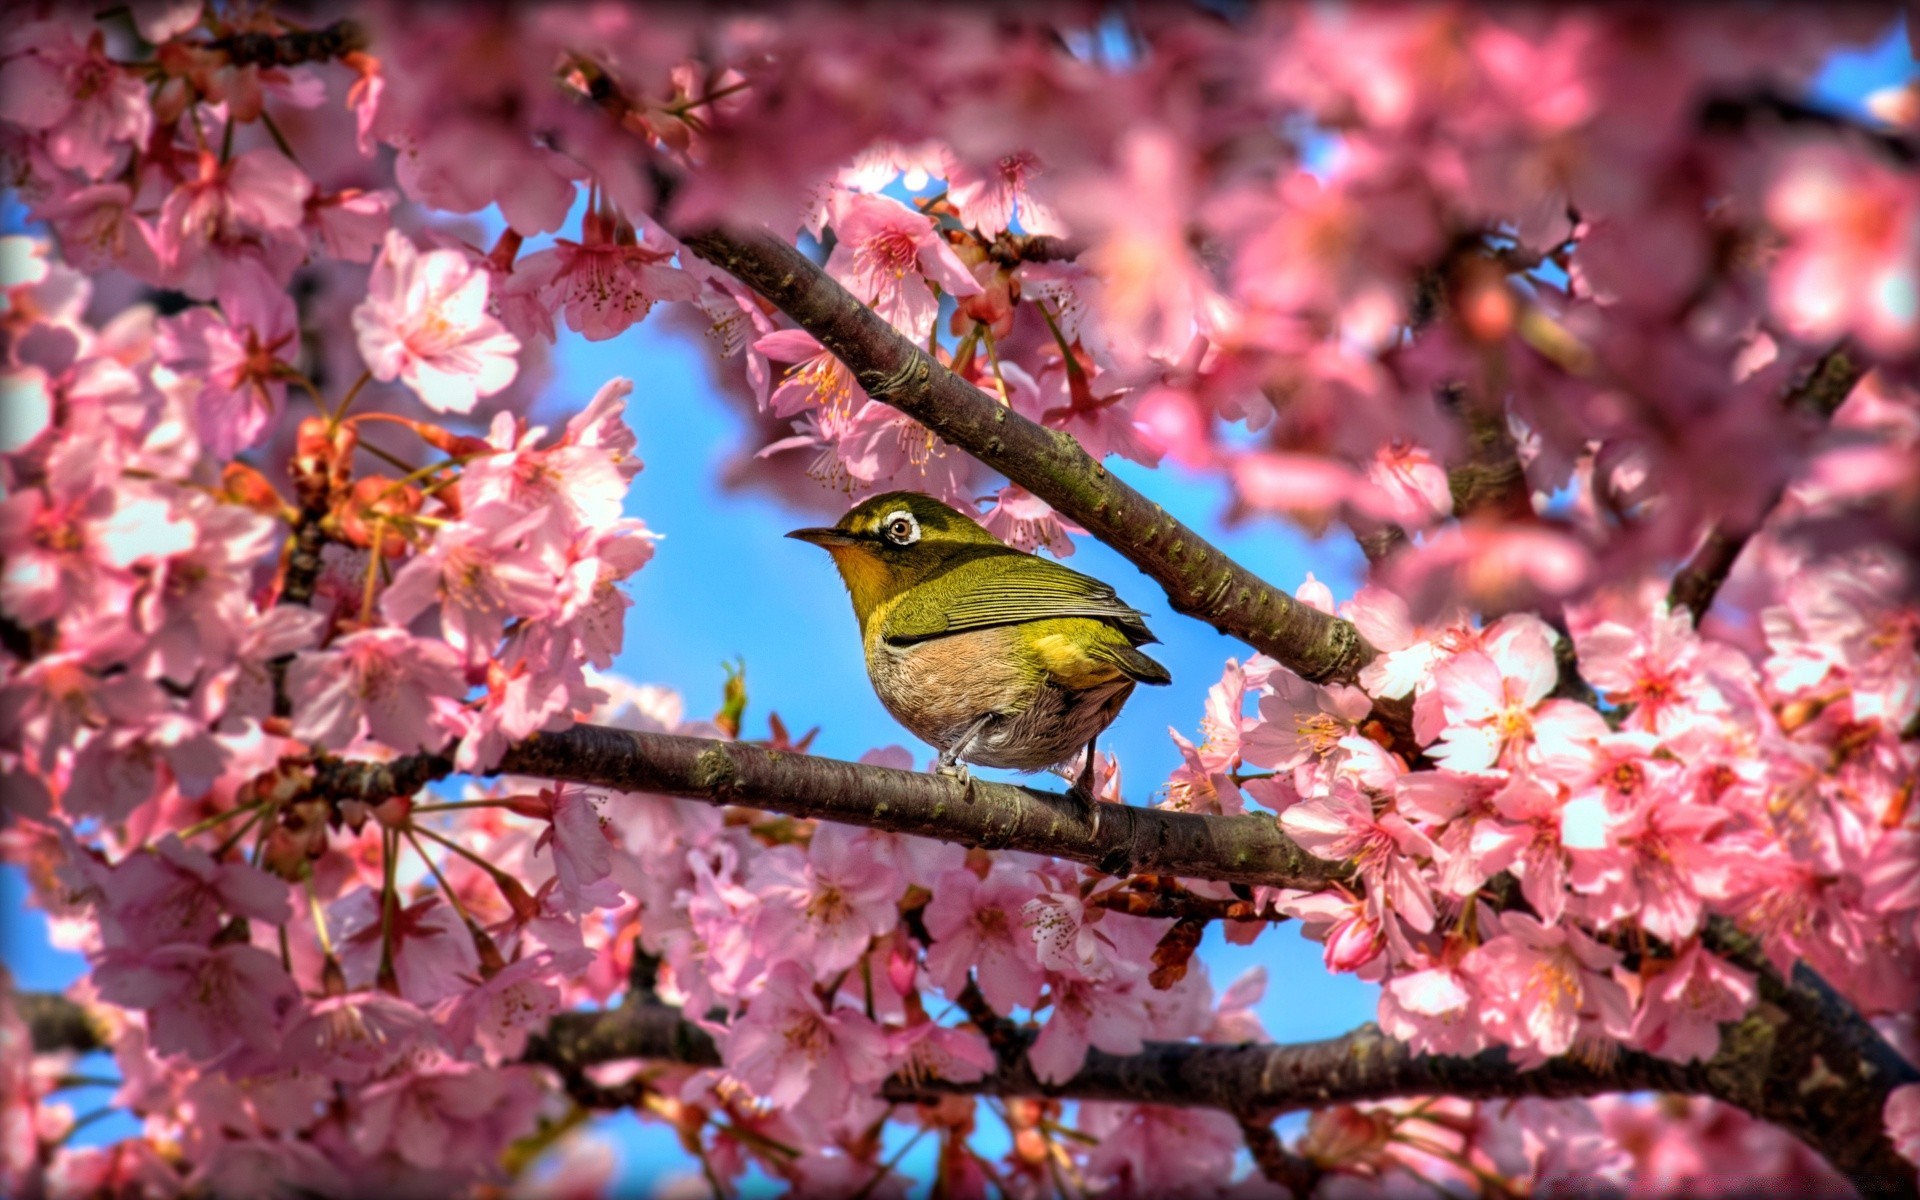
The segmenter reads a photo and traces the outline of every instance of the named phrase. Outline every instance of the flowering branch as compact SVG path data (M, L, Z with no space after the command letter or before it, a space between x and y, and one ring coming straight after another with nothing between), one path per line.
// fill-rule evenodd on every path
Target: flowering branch
M1012 849L1085 863L1116 877L1145 873L1284 887L1318 888L1347 875L1345 867L1307 854L1266 818L1201 815L1106 803L1089 805L1056 794L976 779L964 784L950 777L771 750L747 743L632 731L582 724L560 732L539 734L509 749L497 772L731 805L741 805L991 849ZM451 761L431 756L413 756L388 763L324 763L316 772L313 794L336 799L377 800L410 793L429 780L453 773Z
M1219 1109L1258 1130L1285 1113L1343 1104L1433 1094L1471 1099L1560 1098L1649 1091L1713 1097L1794 1132L1849 1177L1865 1196L1911 1195L1915 1169L1894 1153L1875 1121L1857 1119L1861 1112L1877 1113L1891 1087L1920 1076L1911 1066L1824 1060L1791 1029L1758 1010L1723 1028L1720 1052L1704 1063L1681 1064L1637 1051L1557 1057L1534 1069L1519 1069L1498 1047L1470 1057L1420 1055L1369 1024L1339 1037L1316 1042L1271 1045L1150 1042L1136 1055L1090 1052L1082 1069L1062 1084L1038 1079L1026 1054L1033 1035L1023 1030L1005 1031L999 1069L972 1083L896 1076L882 1087L886 1099L907 1102L951 1094L1034 1096ZM549 1066L568 1078L583 1078L588 1067L625 1060L652 1060L707 1067L722 1065L714 1038L670 1005L636 998L602 1013L561 1013L528 1045L524 1061ZM27 993L16 997L39 1051L86 1049L98 1046L82 1007L60 996ZM603 1089L602 1102L632 1103L628 1089Z
M1688 563L1674 576L1668 598L1674 609L1687 608L1697 625L1710 606L1743 549L1786 492L1783 483L1761 509L1758 520L1736 524L1721 522L1712 526ZM1834 414L1866 372L1866 366L1847 342L1843 342L1821 355L1807 375L1784 396L1784 406L1791 412L1804 414L1824 422Z
M696 253L733 274L788 315L849 367L869 395L898 409L1046 501L1160 583L1176 611L1199 619L1276 659L1310 681L1351 681L1375 652L1351 624L1304 604L1246 569L1091 458L1070 435L1035 424L947 369L854 297L792 245L767 233L704 229L681 232L682 241Z

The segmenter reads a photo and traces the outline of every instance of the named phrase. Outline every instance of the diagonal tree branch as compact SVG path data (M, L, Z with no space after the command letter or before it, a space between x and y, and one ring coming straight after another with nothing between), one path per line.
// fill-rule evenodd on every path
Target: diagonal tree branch
M1345 865L1316 858L1293 843L1269 817L1203 815L1104 803L1090 805L1065 796L976 779L964 784L950 777L767 749L749 743L638 732L582 724L560 732L538 734L511 748L495 772L757 808L992 849L1012 849L1085 863L1113 876L1152 874L1315 890L1351 874ZM454 773L451 761L435 756L412 756L387 763L324 761L316 765L313 796L376 801L411 793L430 780Z
M1693 556L1675 576L1669 589L1669 603L1674 609L1687 608L1696 624L1704 617L1743 549L1786 494L1784 482L1761 507L1755 520L1738 524L1722 520L1711 526ZM1821 423L1831 418L1864 375L1866 368L1848 342L1840 343L1821 356L1806 375L1783 398L1784 407Z
M1305 605L1246 569L1092 459L1070 435L1035 424L945 368L853 296L791 244L766 232L710 229L677 231L684 244L773 303L849 366L870 396L889 404L1041 498L1120 553L1163 586L1174 610L1204 621L1262 651L1311 681L1351 680L1374 652L1351 624Z

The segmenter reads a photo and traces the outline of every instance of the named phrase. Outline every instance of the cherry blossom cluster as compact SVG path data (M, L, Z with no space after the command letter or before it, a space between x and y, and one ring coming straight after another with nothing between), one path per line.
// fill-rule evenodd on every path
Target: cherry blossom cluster
M1720 1047L1720 1025L1743 1016L1757 999L1754 975L1702 946L1701 934L1716 915L1758 935L1768 959L1782 971L1803 960L1906 1040L1920 991L1920 946L1915 943L1920 873L1910 801L1920 750L1905 732L1920 713L1920 660L1912 653L1916 614L1886 556L1862 555L1812 570L1797 565L1764 618L1767 650L1756 658L1696 633L1688 617L1648 594L1568 610L1579 673L1601 693L1601 707L1558 697L1557 633L1538 617L1518 613L1478 627L1459 613L1416 626L1398 596L1368 587L1340 610L1384 650L1354 686L1310 684L1264 658L1230 666L1211 696L1204 744L1187 743L1166 806L1235 814L1258 804L1310 853L1354 867L1354 886L1276 898L1324 944L1327 966L1381 982L1380 1023L1388 1032L1432 1053L1467 1054L1498 1044L1533 1062L1597 1044L1621 1044L1682 1062L1710 1058ZM1376 701L1408 700L1427 766L1409 770L1371 716ZM1332 608L1325 585L1309 582L1301 599Z
M603 1187L611 1166L564 1136L601 1094L670 1124L720 1191L756 1168L806 1194L900 1194L884 1135L933 1138L945 1195L1260 1193L1233 1116L1149 1103L888 1099L888 1081L978 1084L1019 1052L1045 1085L1152 1042L1259 1042L1263 968L1216 991L1187 921L1129 911L1141 888L1069 863L656 796L511 777L365 801L326 793L327 769L435 754L480 777L528 737L578 722L738 738L738 712L689 722L674 693L610 676L629 602L619 587L655 550L626 501L640 462L620 379L584 402L539 396L550 344L617 337L655 311L705 333L751 429L738 475L813 508L905 486L965 507L1011 545L1071 555L1075 525L878 397L821 342L673 234L744 221L800 243L855 300L989 398L1105 461L1210 473L1231 488L1234 513L1391 536L1370 583L1344 604L1311 580L1299 599L1349 620L1379 653L1351 684L1312 684L1265 656L1229 664L1162 803L1199 814L1259 813L1347 877L1318 892L1153 880L1187 902L1248 905L1235 942L1297 917L1334 969L1380 984L1380 1026L1424 1053L1709 1059L1758 1000L1760 970L1709 945L1715 926L1756 937L1771 970L1809 964L1911 1056L1920 997L1920 613L1913 550L1920 525L1920 200L1910 94L1874 126L1790 100L1831 52L1883 35L1890 15L1867 6L1725 15L1260 6L1231 20L1154 8L1119 28L1087 12L723 15L654 6L367 7L323 37L265 9L146 0L98 14L46 5L0 31L0 160L41 237L0 237L0 665L0 844L91 972L74 994L102 1019L141 1138L76 1149L63 1055L29 1055L21 1016L0 1010L0 1182L8 1192L423 1194L511 1182L552 1146L556 1186ZM1342 1189L1686 1186L1699 1177L1840 1181L1788 1135L1708 1102L1426 1100L1320 1109L1288 1153ZM569 1076L525 1058L553 1014L626 997L672 1006L714 1040L720 1065L620 1062ZM1750 537L1703 623L1663 582L1705 538ZM1881 1115L1900 1152L1920 1160L1920 1090L1900 1089ZM1100 801L1121 802L1119 762L1100 762ZM988 1119L1005 1127L1005 1153L976 1148Z

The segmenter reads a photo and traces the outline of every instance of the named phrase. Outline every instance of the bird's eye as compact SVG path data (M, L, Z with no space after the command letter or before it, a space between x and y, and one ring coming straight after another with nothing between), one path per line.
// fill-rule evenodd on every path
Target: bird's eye
M917 521L910 513L903 510L889 514L884 525L885 535L889 541L902 546L910 545L919 540L921 530Z

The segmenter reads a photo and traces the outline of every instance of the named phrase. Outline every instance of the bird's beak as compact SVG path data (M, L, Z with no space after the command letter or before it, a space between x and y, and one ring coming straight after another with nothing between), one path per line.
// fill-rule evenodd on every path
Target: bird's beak
M828 527L798 529L790 532L784 536L827 548L860 544L863 539L836 528Z

